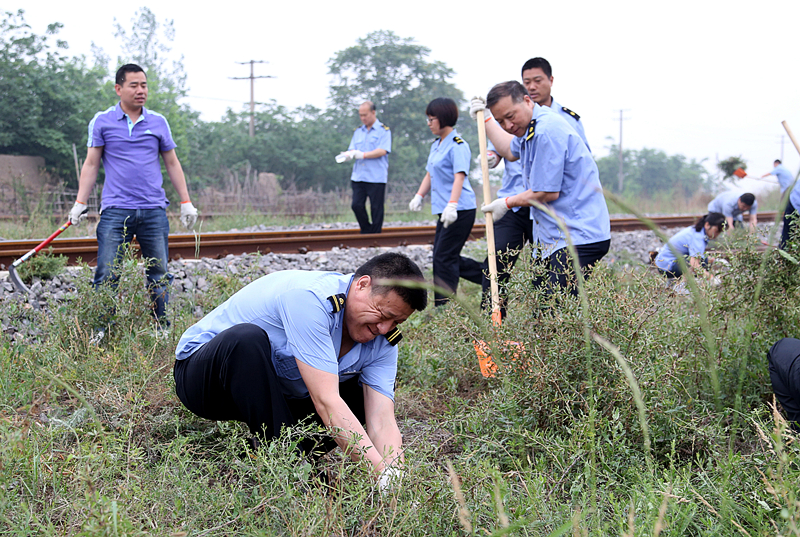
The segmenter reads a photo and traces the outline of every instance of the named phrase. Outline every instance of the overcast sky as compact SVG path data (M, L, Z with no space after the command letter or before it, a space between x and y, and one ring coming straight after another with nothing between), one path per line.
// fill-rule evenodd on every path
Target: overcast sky
M701 160L713 171L717 160L740 154L748 163L748 173L759 176L771 170L773 159L780 158L784 119L800 139L800 72L797 67L799 1L722 2L695 1L651 2L606 2L575 0L570 2L482 3L417 1L363 3L319 2L203 2L169 1L130 3L38 0L24 1L0 2L3 11L26 10L26 21L41 35L50 21L65 24L60 36L69 42L71 55L89 54L92 41L116 60L118 45L113 35L114 18L128 27L138 7L147 5L160 20L173 18L176 34L173 49L176 58L183 54L192 108L201 111L204 120L219 120L228 107L241 111L249 104L249 82L227 78L249 76L249 66L234 63L261 59L270 63L256 65L256 75L271 75L277 78L256 80L256 101L272 99L291 108L307 104L325 108L330 80L326 62L335 54L375 30L391 30L402 37L410 37L432 50L429 59L443 62L456 71L453 81L467 96L486 93L494 83L520 78L520 67L530 56L545 56L554 67L553 97L579 114L596 157L604 156L619 137L619 110L624 108L623 147L637 149L648 147ZM783 142L784 164L795 174L800 166L800 157L786 135ZM767 184L753 181L746 186L752 191ZM544 6L539 12L527 6Z

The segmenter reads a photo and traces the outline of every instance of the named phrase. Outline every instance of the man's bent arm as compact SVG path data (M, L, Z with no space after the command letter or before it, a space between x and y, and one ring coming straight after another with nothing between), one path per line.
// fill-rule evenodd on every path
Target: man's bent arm
M523 192L507 198L507 207L528 207L532 206L532 202L547 203L557 200L559 197L559 192L551 192L527 190Z
M172 150L161 153L169 177L174 187L180 198L180 202L190 201L190 199L184 173L181 165L173 148Z
M79 185L77 197L77 201L86 204L92 189L95 185L102 157L104 146L88 148L86 159L81 170L79 181Z
M734 220L732 217L728 216L726 216L727 229L732 230L734 227Z
M394 403L390 398L378 392L364 383L363 388L367 434L382 457L386 466L394 465L395 461L403 461L402 444L402 436L398 428L394 412Z
M752 212L749 216L750 229L754 232L757 230L757 214L752 214Z
M386 149L378 148L370 151L364 152L364 159L375 159L380 158L387 154Z
M511 153L510 146L511 142L515 137L507 132L493 118L485 123L487 137L495 147L495 152L507 160L511 162L518 160L518 158Z
M337 375L316 369L296 359L301 376L308 390L317 412L326 426L331 429L337 444L352 460L358 460L365 456L374 466L376 473L384 469L383 456L377 449L356 416L339 395L339 380Z

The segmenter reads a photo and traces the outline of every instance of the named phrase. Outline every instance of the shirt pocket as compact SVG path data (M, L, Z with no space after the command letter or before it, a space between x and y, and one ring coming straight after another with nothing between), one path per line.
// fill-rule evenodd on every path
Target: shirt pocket
M288 347L275 350L275 359L274 363L278 376L290 380L299 380L301 377L295 358Z

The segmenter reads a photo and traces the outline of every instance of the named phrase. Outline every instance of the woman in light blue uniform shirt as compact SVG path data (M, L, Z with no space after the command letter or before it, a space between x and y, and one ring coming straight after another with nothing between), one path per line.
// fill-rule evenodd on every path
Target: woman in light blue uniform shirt
M433 215L439 216L436 229L433 250L433 275L435 284L456 293L460 273L460 265L464 262L460 256L460 252L472 229L476 212L476 198L468 179L471 157L469 145L460 137L454 127L458 119L458 107L451 98L437 98L429 103L426 110L428 127L436 138L432 145L426 168L426 174L416 194L409 205L411 211L421 211L423 198L430 190ZM446 296L435 293L435 305L440 306L447 302Z
M722 213L711 212L698 219L697 223L678 232L660 250L654 261L660 272L670 278L676 278L683 275L675 254L683 256L687 259L687 263L693 270L705 273L705 268L707 264L705 260L705 250L708 241L717 238L724 228L727 219Z

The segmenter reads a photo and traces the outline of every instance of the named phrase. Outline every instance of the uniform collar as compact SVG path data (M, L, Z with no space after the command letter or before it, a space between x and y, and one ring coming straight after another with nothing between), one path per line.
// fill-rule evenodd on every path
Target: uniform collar
M382 126L383 124L376 117L376 120L370 128L368 128L363 124L359 127L367 131L373 129L377 129L377 128Z
M120 121L128 115L122 110L120 101L115 105L115 118ZM146 108L143 105L140 119L136 121L146 121L147 116L148 112Z
M451 132L446 136L443 138L436 138L436 140L434 140L434 144L435 143L440 140L442 144L453 141L456 136L458 136L457 130L454 127Z

